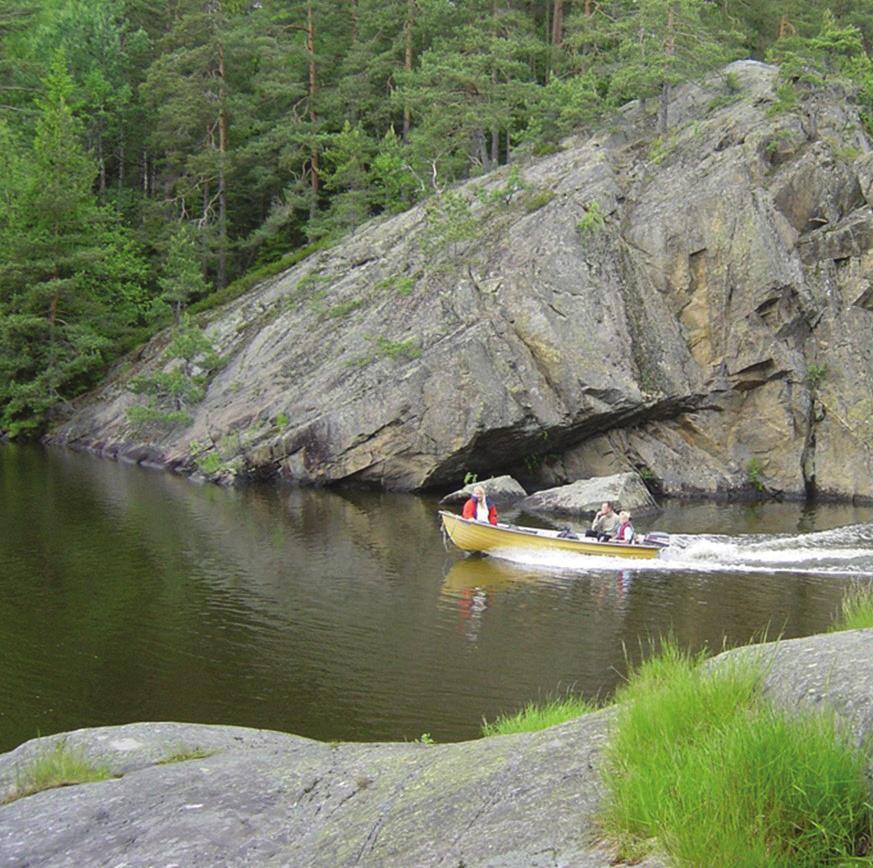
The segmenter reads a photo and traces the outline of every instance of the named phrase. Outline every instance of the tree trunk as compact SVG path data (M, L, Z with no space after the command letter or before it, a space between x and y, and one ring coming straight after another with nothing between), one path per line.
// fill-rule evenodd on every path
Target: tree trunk
M99 198L101 202L105 202L105 198L107 183L106 168L103 144L103 139L102 135L98 135L97 140L97 157L99 177Z
M475 148L475 152L481 165L487 171L489 167L489 160L484 129L479 128L475 130L474 134Z
M118 161L117 184L117 188L120 194L123 189L125 177L125 133L123 125L119 135Z
M557 48L561 46L563 38L563 15L564 7L563 0L553 0L553 13L552 18L551 41L552 46Z
M496 119L490 131L490 168L496 167L499 163L499 130ZM497 69L492 61L491 72L491 98L492 106L496 103L497 85ZM497 35L497 0L492 0L491 13L492 35L496 41Z
M310 206L310 219L315 216L320 183L319 172L319 155L316 134L318 119L316 107L317 85L317 70L315 56L315 26L312 0L308 0L306 8L307 15L306 30L306 47L308 55L308 81L309 113L311 126L310 165L310 184L312 199Z
M349 0L350 6L351 33L350 36L350 53L354 56L357 52L359 33L358 0ZM351 122L352 126L357 126L359 119L358 102L353 98L352 101L345 106L345 110ZM362 71L360 69L356 75L359 77Z
M669 103L671 95L671 88L670 77L672 73L671 61L675 53L675 41L674 34L675 28L673 3L668 6L664 48L666 60L665 65L665 74L661 89L659 119L658 130L663 137L667 134L669 123Z
M658 131L661 136L667 136L669 125L669 103L671 95L671 86L669 82L664 82L661 91L659 108Z
M551 43L551 36L552 32L550 15L551 7L550 3L546 1L545 8L544 30L546 46L546 52L544 76L544 84L548 84L550 79L552 58Z
M217 289L222 289L226 284L227 262L227 222L226 218L227 208L225 163L227 147L227 127L225 62L223 42L219 41L218 47L219 103L219 118L218 123L219 133L218 200L219 213L218 218L218 231L219 241L218 246Z
M413 63L413 29L415 6L415 0L407 0L407 11L404 23L404 71L408 73L411 72ZM411 127L411 112L408 104L404 104L402 136L404 142L407 141L409 131Z

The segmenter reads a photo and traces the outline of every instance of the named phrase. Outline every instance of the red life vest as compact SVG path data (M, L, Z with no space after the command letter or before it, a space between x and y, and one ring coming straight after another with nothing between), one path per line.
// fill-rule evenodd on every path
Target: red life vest
M478 503L477 499L471 496L464 505L462 513L462 517L468 519L476 519L477 515L477 507ZM488 520L490 524L495 525L498 523L496 507L491 499L486 497L485 503L488 509Z

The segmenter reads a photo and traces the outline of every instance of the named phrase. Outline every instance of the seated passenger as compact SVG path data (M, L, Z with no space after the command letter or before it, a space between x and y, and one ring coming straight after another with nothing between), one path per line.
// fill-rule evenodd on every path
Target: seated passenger
M481 485L474 486L474 488L471 496L465 504L462 513L462 518L473 519L484 522L490 522L493 526L498 523L496 507L491 499L486 497L484 489Z
M596 538L600 541L606 541L612 538L617 531L620 523L620 519L614 510L611 502L607 501L602 504L601 510L596 513L590 529L585 532L586 537L592 537Z
M620 523L616 535L616 540L627 543L631 543L634 541L635 531L630 521L631 517L629 512L623 511L618 515Z

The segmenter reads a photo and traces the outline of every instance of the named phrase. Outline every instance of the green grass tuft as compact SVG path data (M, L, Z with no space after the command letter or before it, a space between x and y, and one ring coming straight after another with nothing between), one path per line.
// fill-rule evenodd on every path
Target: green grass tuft
M529 702L523 709L513 714L500 715L492 722L483 719L481 730L483 736L502 735L517 733L538 731L584 715L596 710L596 706L580 697L568 695L566 697L552 699L542 703Z
M842 601L840 614L836 623L832 629L836 631L858 629L873 628L873 583L867 582L857 582L850 587Z
M760 665L751 657L713 669L698 666L701 658L680 652L673 642L666 642L658 657L640 666L616 698L623 703L606 753L604 774L608 790L602 817L605 830L619 842L622 857L635 859L650 850L655 842L678 864L718 866L750 865L805 866L833 864L862 855L871 831L871 812L865 780L866 756L855 748L830 715L787 713L773 708L757 691L762 675Z
M13 793L4 800L10 802L49 789L78 784L107 780L113 777L105 766L97 766L88 761L81 751L68 748L63 740L57 742L53 748L45 751L34 758L29 765L18 772Z
M555 198L556 194L552 189L540 189L531 192L526 195L523 201L524 207L527 213L532 213L547 205Z
M206 758L214 755L219 751L212 749L213 750L197 747L189 749L182 750L166 757L158 762L159 765L166 765Z

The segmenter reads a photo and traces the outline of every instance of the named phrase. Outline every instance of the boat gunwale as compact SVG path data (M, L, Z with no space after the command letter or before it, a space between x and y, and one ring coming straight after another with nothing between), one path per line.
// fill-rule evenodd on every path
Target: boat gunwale
M603 553L613 554L617 549L631 549L635 551L653 551L659 554L665 547L646 543L629 543L611 540L602 541L591 538L579 538L575 539L556 536L560 532L544 528L540 529L523 526L500 524L494 525L465 517L447 510L437 510L443 522L445 516L463 523L488 529L497 530L513 535L534 537L540 539L549 539L571 544L577 542L586 546L595 546L603 549ZM452 534L445 528L450 538Z

